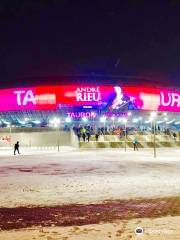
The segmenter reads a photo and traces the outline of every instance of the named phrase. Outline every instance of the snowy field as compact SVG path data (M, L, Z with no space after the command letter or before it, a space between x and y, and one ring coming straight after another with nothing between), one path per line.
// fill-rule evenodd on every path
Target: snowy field
M139 150L137 153L128 148L126 153L123 149L114 150L112 149L88 150L78 150L67 147L62 147L59 153L52 149L46 150L34 149L30 150L26 149L21 149L21 156L12 156L12 150L8 149L0 149L0 207L10 207L32 205L58 205L72 203L92 203L115 199L144 198L169 196L180 195L180 149L158 149L157 154L157 159L153 158L153 149Z

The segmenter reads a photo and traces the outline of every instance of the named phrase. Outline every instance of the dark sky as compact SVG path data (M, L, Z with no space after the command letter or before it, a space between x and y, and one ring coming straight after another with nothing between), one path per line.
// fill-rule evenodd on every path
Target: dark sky
M86 0L82 1L54 0L49 1L41 0L32 1L0 0L0 82L17 79L22 77L37 76L58 75L64 73L87 73L131 75L165 76L180 85L180 1L119 1L100 1L96 0L92 1Z

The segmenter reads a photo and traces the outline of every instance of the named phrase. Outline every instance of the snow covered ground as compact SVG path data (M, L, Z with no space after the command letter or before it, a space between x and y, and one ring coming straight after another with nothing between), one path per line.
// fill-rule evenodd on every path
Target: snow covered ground
M153 149L139 150L137 153L129 149L125 152L121 149L79 150L67 147L61 148L59 153L54 149L47 149L43 150L39 149L21 149L21 156L12 156L12 149L0 149L0 207L10 207L30 205L53 205L73 203L89 203L100 202L105 200L137 198L142 197L156 197L180 195L180 149L171 148L165 149L158 149L157 154L157 159L153 158Z
M81 226L59 227L46 227L42 229L41 227L35 227L26 229L22 229L7 231L0 231L0 240L28 240L32 239L51 240L103 240L107 240L111 239L116 240L162 240L180 240L180 229L179 227L180 217L162 217L164 218L148 219L139 219L115 221L114 223L105 223L89 225ZM144 231L143 235L136 235L135 230L138 226L143 227Z

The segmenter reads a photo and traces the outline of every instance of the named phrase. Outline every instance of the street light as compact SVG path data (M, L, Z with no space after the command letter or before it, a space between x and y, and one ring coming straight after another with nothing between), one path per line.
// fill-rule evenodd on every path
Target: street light
M113 129L115 126L114 125L115 117L113 116L112 115L111 119L113 122Z
M138 118L134 118L132 121L134 123L136 123L140 120Z
M107 117L103 116L100 118L100 122L104 123L104 136L105 134L105 128L106 118Z
M154 154L154 158L155 158L157 154L156 153L156 135L155 137L156 133L156 120L157 112L151 112L151 123L153 123L153 144Z
M59 151L59 131L60 119L55 117L55 119L54 117L51 121L50 119L50 125L51 125L57 130L56 135L57 133L57 141L58 153Z
M69 117L67 117L65 120L66 123L69 123L73 120Z
M121 122L122 120L122 118L118 118L118 122Z
M126 133L127 125L127 119L125 118L123 118L122 121L124 123L125 129L125 143L124 141L125 153L126 151L126 150L127 146L126 148L127 142L127 131Z
M24 119L25 122L28 122L29 120L26 116Z
M10 140L10 147L11 145L11 137L12 133L11 122L7 122L7 127L9 128Z
M89 120L85 117L83 117L82 120L83 122L87 122Z

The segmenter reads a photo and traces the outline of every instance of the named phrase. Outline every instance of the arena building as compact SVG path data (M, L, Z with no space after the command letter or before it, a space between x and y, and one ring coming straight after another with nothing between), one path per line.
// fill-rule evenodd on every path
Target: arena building
M100 76L84 76L66 76L49 78L38 80L27 81L23 86L17 86L10 88L5 88L0 90L0 125L2 134L0 138L11 139L12 132L23 132L29 128L31 132L41 128L41 131L48 131L53 128L64 130L81 125L91 125L96 128L102 128L106 129L119 126L143 130L151 130L153 122L156 129L164 131L168 130L173 131L179 131L180 127L180 90L167 84L163 88L162 83L149 79L144 79L133 77L117 77L110 76L106 77ZM9 130L9 136L2 135Z

